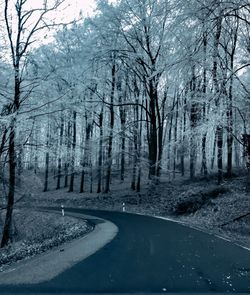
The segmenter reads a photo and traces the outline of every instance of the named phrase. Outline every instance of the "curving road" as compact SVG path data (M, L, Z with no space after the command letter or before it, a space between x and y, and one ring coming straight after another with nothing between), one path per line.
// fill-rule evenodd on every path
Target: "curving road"
M9 293L16 294L72 294L95 293L173 293L181 292L186 293L235 292L250 293L250 252L231 243L215 237L170 221L145 216L123 213L92 210L74 209L68 209L68 211L92 215L112 221L119 229L117 236L108 244L96 253L67 270L48 282L32 285L10 286L0 286L0 295Z

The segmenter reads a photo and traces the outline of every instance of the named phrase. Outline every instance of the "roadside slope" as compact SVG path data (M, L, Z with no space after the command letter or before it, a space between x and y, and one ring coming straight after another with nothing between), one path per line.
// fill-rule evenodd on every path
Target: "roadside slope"
M78 262L93 254L109 242L116 236L118 229L113 223L100 218L92 217L87 215L70 213L70 215L79 218L83 218L95 224L94 230L85 236L76 240L66 243L58 248L41 255L35 257L27 261L22 261L12 265L9 269L4 272L0 273L0 284L10 285L11 284L35 284L51 280L58 275Z

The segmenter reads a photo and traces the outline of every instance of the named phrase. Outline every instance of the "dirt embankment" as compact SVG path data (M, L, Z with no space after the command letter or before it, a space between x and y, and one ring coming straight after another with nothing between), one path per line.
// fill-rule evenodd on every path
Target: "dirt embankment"
M27 209L19 209L14 211L13 228L13 243L8 247L0 249L0 271L4 269L5 266L17 261L31 257L49 250L66 242L84 235L92 230L92 226L88 224L86 220L65 216L64 217L58 213L48 212L42 212L37 210Z

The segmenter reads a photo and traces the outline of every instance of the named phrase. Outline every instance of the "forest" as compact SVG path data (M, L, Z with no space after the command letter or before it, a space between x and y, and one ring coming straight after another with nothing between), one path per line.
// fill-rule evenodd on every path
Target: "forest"
M43 183L41 195L48 191L66 189L68 193L109 194L115 182L138 194L148 184L157 187L162 182L182 178L192 181L216 179L217 186L239 174L250 174L250 4L248 0L118 0L112 3L106 0L99 0L94 15L84 18L80 12L78 20L56 23L52 16L64 5L64 0L43 1L41 6L32 7L29 0L1 0L0 41L0 175L1 195L0 204L4 217L1 244L4 248L11 240L13 211L23 197L18 190L25 184L27 171L40 178Z

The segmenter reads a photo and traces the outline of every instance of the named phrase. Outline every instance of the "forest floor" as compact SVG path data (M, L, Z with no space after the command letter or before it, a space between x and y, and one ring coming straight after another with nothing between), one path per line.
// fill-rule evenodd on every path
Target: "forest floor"
M18 189L15 215L16 240L12 247L0 251L0 271L1 265L43 252L68 240L81 236L91 230L90 226L84 221L69 217L63 218L54 213L40 212L38 207L45 206L58 207L62 205L66 207L74 207L94 209L122 211L124 203L126 212L140 213L149 215L166 217L203 231L218 235L250 249L250 197L249 176L242 174L231 179L225 179L219 187L216 183L216 179L212 177L208 180L200 178L192 182L186 178L165 176L158 185L154 185L147 181L143 182L140 194L132 191L128 181L121 182L114 177L110 193L106 194L101 194L85 192L81 194L78 192L79 186L79 176L75 180L75 192L69 193L67 188L55 190L56 180L50 176L49 192L43 192L43 175L38 176L31 172L25 172L22 186ZM97 189L94 185L93 190Z
M155 185L148 182L143 182L140 194L130 190L128 181L122 182L114 178L110 193L106 194L99 194L86 192L82 194L78 193L79 185L79 178L75 179L75 192L69 194L66 188L58 190L52 189L56 182L51 176L49 187L50 185L51 190L42 194L42 178L37 178L40 182L41 190L37 191L37 185L35 185L36 189L32 191L22 199L22 204L37 206L55 206L76 207L94 209L122 211L124 202L126 212L139 213L170 218L207 232L219 235L231 240L245 247L250 248L250 176L244 172L230 179L225 179L221 185L217 185L216 177L210 177L209 179L199 178L191 182L189 179L178 176L175 178L169 175L164 176L159 184ZM93 187L93 191L97 188Z
M91 231L92 227L84 220L67 216L62 216L57 213L49 212L43 212L32 209L20 208L13 211L13 242L10 246L0 249L0 272L6 270L11 263L30 258L59 246L66 242L70 241L76 238L81 237ZM2 212L0 228L1 230L4 216Z

